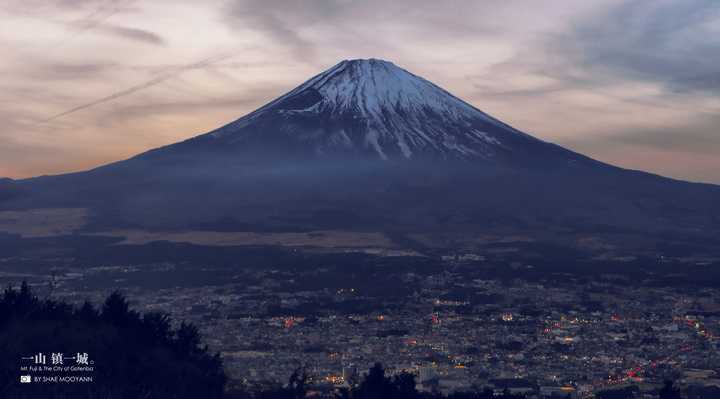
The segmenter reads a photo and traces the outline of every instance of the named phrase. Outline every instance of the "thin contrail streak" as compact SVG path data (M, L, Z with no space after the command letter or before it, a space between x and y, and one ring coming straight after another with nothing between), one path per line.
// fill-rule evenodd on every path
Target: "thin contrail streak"
M53 47L57 48L67 43L77 37L99 26L108 19L122 10L123 6L129 5L135 2L137 0L112 0L108 2L105 2L92 12L76 22L77 27L66 37L59 40L57 44Z
M192 69L203 68L223 60L230 58L232 55L225 54L207 58L195 63L174 68L145 82L88 103L67 110L43 120L41 122L46 123L82 110L126 96L151 87L163 82L185 71Z

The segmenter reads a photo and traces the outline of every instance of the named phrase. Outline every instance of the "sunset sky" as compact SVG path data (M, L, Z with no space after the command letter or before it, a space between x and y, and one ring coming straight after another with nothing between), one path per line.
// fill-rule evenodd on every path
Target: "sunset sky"
M82 170L128 157L148 149L201 134L240 117L341 60L372 57L386 59L441 86L484 111L528 133L609 163L687 180L720 183L720 2L713 0L470 0L464 1L412 0L1 0L0 13L0 176L17 178Z

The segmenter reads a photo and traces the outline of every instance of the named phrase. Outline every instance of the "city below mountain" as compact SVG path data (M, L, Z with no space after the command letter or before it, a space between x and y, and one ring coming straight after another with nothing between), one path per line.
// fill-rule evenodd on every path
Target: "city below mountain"
M214 131L85 172L18 180L0 180L0 210L24 210L41 208L88 209L91 222L79 229L86 232L123 228L162 230L258 231L293 231L338 230L414 233L455 234L501 232L505 234L524 233L532 235L612 233L636 237L641 241L652 235L681 234L686 240L720 236L720 186L684 182L611 166L525 134L488 115L428 81L384 60L344 60L265 106Z
M720 156L719 137L717 50L720 1L463 1L265 1L5 0L0 8L2 24L0 174L0 399L720 399Z

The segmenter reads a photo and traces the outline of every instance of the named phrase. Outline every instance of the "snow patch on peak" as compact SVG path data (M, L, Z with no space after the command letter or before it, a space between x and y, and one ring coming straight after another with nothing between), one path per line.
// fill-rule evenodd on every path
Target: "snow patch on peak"
M406 159L433 154L446 158L488 158L497 152L510 150L508 135L536 140L491 117L432 83L397 66L391 62L377 59L356 59L343 61L315 76L293 90L246 116L210 134L215 140L230 135L230 141L239 143L251 136L261 141L261 135L286 135L289 145L295 142L311 146L315 153L329 154L335 149L372 152L380 159L390 159L398 156Z
M322 95L327 106L344 110L354 110L364 116L377 117L389 110L409 112L417 112L429 109L456 120L464 116L487 117L485 114L453 96L430 82L403 69L388 61L373 59L343 61L299 87L298 91L310 89L316 90Z

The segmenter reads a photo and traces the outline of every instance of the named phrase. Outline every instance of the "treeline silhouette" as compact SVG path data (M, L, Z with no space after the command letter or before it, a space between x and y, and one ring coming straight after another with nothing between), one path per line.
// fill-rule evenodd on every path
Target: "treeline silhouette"
M630 386L622 388L602 391L596 395L596 399L634 399L640 397L639 388L636 386ZM685 397L681 395L680 390L672 381L666 380L663 387L659 390L657 398L660 399L684 399ZM706 392L694 392L697 393L691 397L694 399L712 399L720 397L708 390L709 396L706 396Z
M423 392L417 390L415 375L408 373L403 373L393 376L387 376L383 365L377 362L368 372L361 382L351 387L337 389L331 396L337 399L523 399L527 397L519 394L513 394L506 391L496 394L492 389L486 388L480 391L456 392L446 396L437 391ZM309 391L307 382L308 376L302 369L298 369L291 376L287 385L281 388L252 392L241 389L235 389L228 391L226 399L302 399L313 396L314 392Z
M98 309L88 302L77 308L63 302L50 299L40 299L32 293L27 284L23 283L19 289L6 288L0 301L0 398L26 399L70 399L99 398L106 399L173 398L177 399L222 398L226 379L220 357L209 353L207 347L201 347L200 336L195 325L183 323L173 328L169 316L158 313L141 314L129 309L128 301L118 292L112 293ZM52 367L51 354L60 353L71 358L79 353L88 355L88 362L93 371L71 372L21 372L21 366L36 366L33 361L21 359L40 353L46 354L46 366ZM29 384L20 383L21 374L91 376L93 382L55 383L33 382ZM73 359L64 359L63 366L77 366Z
M506 391L498 392L488 387L474 391L456 392L446 395L434 390L418 392L414 374L404 373L393 376L387 376L381 363L376 363L368 372L360 384L355 384L351 387L341 388L329 395L324 395L337 399L527 399L527 395ZM227 391L226 399L303 399L311 397L317 397L316 393L308 389L308 377L302 369L298 369L291 376L287 384L283 388L269 389L252 392L238 388ZM690 391L690 397L683 396L673 382L668 380L655 397L659 399L720 399L720 390L710 389L698 389ZM622 388L600 391L595 395L595 399L636 399L641 397L637 385ZM569 399L574 397L569 394L563 394L555 392L548 396L541 396L547 399ZM534 394L528 397L537 398Z

